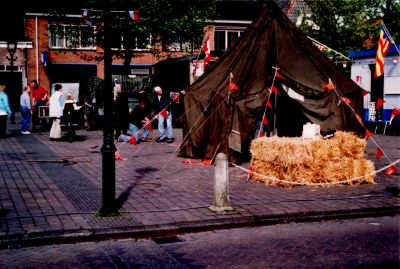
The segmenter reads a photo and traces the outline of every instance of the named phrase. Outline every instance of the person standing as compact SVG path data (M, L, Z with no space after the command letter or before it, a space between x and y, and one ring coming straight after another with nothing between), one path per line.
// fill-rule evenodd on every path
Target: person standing
M157 114L158 122L159 137L156 140L156 142L165 142L170 143L174 142L172 124L171 101L169 96L165 94L161 87L157 86L154 89L156 95L153 101L154 109L154 114ZM165 132L164 124L166 120L167 127Z
M116 84L114 88L115 99L114 104L114 113L115 135L115 139L118 139L121 134L126 135L127 135L127 131L129 126L129 115L128 96L127 92L122 91L121 86L121 84Z
M21 133L25 135L30 134L29 129L31 121L31 96L30 98L31 91L30 87L26 86L23 91L23 92L20 97L20 109L22 120Z
M49 108L49 117L53 120L51 128L49 138L50 136L50 141L56 141L61 139L61 117L63 116L63 112L65 103L65 97L62 92L62 85L60 84L55 84L54 87L55 91L52 95L50 99Z
M32 131L36 131L37 124L39 123L39 106L44 106L47 104L48 96L48 91L46 90L38 84L37 80L33 80L30 82L30 86L32 91L32 101L33 99L32 105L33 103L32 112L33 110L32 117ZM41 129L45 128L46 123L46 119L42 119L41 122Z
M12 113L10 108L9 101L7 94L5 92L6 86L4 82L0 81L0 138L6 138L7 132L7 117L11 115Z

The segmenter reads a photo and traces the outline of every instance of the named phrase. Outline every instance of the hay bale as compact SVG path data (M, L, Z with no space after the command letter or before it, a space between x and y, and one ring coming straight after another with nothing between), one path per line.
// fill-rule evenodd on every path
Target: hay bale
M324 183L331 185L336 182L347 181L346 184L374 183L374 176L364 176L374 172L374 164L370 161L364 159L365 153L366 141L351 133L338 131L333 138L324 140L305 140L301 138L275 137L264 137L253 140L250 149L252 156L251 165L254 172L252 179L258 181L279 186L290 187L294 184L315 184Z

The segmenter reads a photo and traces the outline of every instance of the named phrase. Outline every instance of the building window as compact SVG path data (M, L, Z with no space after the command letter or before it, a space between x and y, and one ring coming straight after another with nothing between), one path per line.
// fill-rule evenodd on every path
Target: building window
M215 50L220 51L225 51L231 47L234 43L244 32L244 30L234 29L227 29L225 30L221 29L215 31L214 42L215 40Z
M95 38L95 32L94 27L86 26L71 25L55 24L51 24L49 27L49 47L57 49L96 49Z

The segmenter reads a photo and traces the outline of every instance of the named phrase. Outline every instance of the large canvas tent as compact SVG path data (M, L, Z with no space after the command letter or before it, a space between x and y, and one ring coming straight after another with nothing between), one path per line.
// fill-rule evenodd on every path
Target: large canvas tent
M360 115L362 110L362 89L349 78L345 77L330 60L325 57L315 46L287 17L275 4L271 3L263 9L246 31L212 68L185 90L184 99L183 138L179 155L185 157L213 160L217 153L222 152L229 156L230 161L239 161L249 157L249 147L256 123L262 117L268 98L274 106L273 110L266 110L270 127L276 125L278 136L301 136L303 123L310 122L320 125L322 131L338 130L353 131L360 134L362 129L351 109L345 105L334 91L322 90L323 86L331 80L335 86L338 93L350 100L355 112ZM238 86L239 90L229 90L230 78ZM270 92L273 80L281 95ZM284 78L274 78L275 66Z

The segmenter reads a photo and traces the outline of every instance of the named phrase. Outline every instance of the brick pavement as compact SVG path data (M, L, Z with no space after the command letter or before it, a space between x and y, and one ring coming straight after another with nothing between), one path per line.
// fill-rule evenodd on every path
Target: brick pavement
M16 135L0 141L0 246L31 245L46 243L97 240L106 238L131 237L141 238L180 233L191 231L270 223L375 215L399 214L399 172L392 176L377 175L375 184L365 184L358 186L315 187L301 186L289 189L265 185L252 181L246 182L247 174L238 168L230 167L229 195L234 212L212 212L208 208L212 203L214 166L186 165L176 154L182 135L180 129L175 129L175 135L177 139L175 143L142 143L136 146L127 144L119 147L118 151L125 160L116 162L116 196L122 215L117 217L97 217L96 213L101 207L102 165L101 159L102 131L77 130L79 140L72 143L49 141L47 132L33 134L26 136ZM390 159L395 160L400 158L400 137L376 135L375 138ZM387 164L387 159L375 160L376 145L369 140L367 148L367 157L375 162L377 170ZM19 125L10 125L14 133L18 133Z

